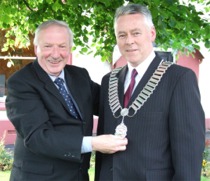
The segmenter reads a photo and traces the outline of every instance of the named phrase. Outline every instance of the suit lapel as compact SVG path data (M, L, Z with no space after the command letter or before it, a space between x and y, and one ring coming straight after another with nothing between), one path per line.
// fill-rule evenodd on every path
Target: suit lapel
M45 85L45 89L51 94L55 96L63 105L68 112L69 110L67 106L65 101L62 96L59 92L58 90L51 79L50 78L48 74L44 71L38 63L37 59L33 64L33 67L37 76L41 82Z
M79 98L80 96L76 94L81 91L78 90L82 88L79 86L78 85L79 80L77 80L77 76L74 76L71 71L66 71L66 69L64 69L65 74L65 78L67 86L73 101L78 113L79 113L81 119L83 119L83 118L82 114L84 110L82 110L82 103L80 99Z
M131 104L142 90L146 84L157 68L161 61L161 60L156 54L156 56L153 60L151 64L149 66L144 75L138 84L129 102L129 106Z

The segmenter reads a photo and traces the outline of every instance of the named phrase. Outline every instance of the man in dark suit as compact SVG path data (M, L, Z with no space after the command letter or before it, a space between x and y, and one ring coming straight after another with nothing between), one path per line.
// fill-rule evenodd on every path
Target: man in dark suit
M92 150L96 150L107 153L111 153L124 150L127 143L127 139L122 139L113 135L107 135L92 137L93 119L93 114L98 115L99 97L100 86L91 80L88 73L85 69L66 64L70 57L73 40L73 33L66 23L62 21L51 20L45 22L38 27L35 33L34 44L37 60L29 64L11 76L8 81L8 93L6 101L7 114L10 120L16 129L17 137L15 144L14 155L14 161L10 179L12 181L74 181L89 180L88 176L88 172L90 156Z
M153 48L153 43L156 37L156 31L152 21L151 13L146 7L136 4L130 4L118 8L115 15L114 25L117 44L122 55L126 59L128 64L121 68L116 69L103 77L101 87L100 109L99 117L98 134L115 134L122 137L127 137L128 143L124 152L118 152L112 155L97 153L96 160L96 180L103 181L175 181L196 181L200 180L202 158L205 142L205 119L203 110L200 101L200 96L196 76L192 70L167 62L162 61L155 52ZM127 102L127 96L131 98ZM134 89L130 88L133 83ZM135 74L131 73L134 69ZM128 94L129 90L131 95Z

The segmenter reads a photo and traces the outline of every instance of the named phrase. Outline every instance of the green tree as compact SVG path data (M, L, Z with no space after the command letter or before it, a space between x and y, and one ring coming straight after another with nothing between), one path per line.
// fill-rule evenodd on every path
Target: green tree
M0 0L0 29L7 29L7 41L4 45L3 51L7 50L8 47L13 47L16 41L22 46L27 46L29 43L29 33L33 33L38 24L47 19L54 19L63 20L67 22L73 30L75 37L75 47L80 50L81 53L93 53L102 57L102 61L108 60L109 62L115 43L115 39L113 27L113 19L116 8L124 4L125 0L35 0ZM145 0L132 0L128 3L140 3L148 6L152 13L157 32L156 44L163 49L171 48L174 50L182 50L187 49L192 52L195 48L199 49L198 42L204 42L205 46L210 49L210 28L208 20L202 17L210 12L210 3L205 0L189 0L188 4L180 3L179 0L155 0L151 1ZM196 5L192 4L196 2L203 7L200 11L196 10Z

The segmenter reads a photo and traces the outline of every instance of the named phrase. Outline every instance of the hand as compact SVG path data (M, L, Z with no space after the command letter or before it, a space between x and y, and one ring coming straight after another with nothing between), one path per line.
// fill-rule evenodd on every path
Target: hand
M118 151L122 151L126 150L126 146L128 143L128 142L127 138L123 138L119 136L111 135L112 134L108 135L102 135L94 137L92 137L92 145L93 151L98 151L103 153L110 154L114 153Z

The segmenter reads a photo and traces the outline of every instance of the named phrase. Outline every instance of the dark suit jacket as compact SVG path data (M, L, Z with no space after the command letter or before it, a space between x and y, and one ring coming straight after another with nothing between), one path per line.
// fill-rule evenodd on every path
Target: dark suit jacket
M172 65L163 76L159 84L149 99L144 104L134 117L125 117L124 122L127 126L128 130L127 134L128 142L126 151L118 152L112 155L97 153L96 162L96 180L105 181L172 181L191 181L200 180L202 154L204 150L205 140L205 119L203 110L200 101L200 96L196 77L192 70L176 65ZM109 74L103 77L101 88L100 112L99 117L98 134L113 134L117 125L121 122L122 118L114 118L110 109L108 101L108 88ZM138 85L133 94L129 105L132 103L154 72L159 64L161 59L156 56ZM118 91L121 105L123 105L124 80L127 70L127 65L118 73L119 83Z
M9 78L8 83L8 95L6 101L6 106L9 119L15 127L17 132L17 136L14 153L14 162L10 180L13 181L65 181L88 180L87 171L89 167L89 163L90 153L86 154L81 154L81 148L83 136L92 136L93 114L98 114L99 100L99 85L91 81L87 71L85 69L67 65L64 69L67 85L79 109L82 120L75 120L70 114L65 102L53 82L43 69L39 65L37 61L33 63L29 64Z

